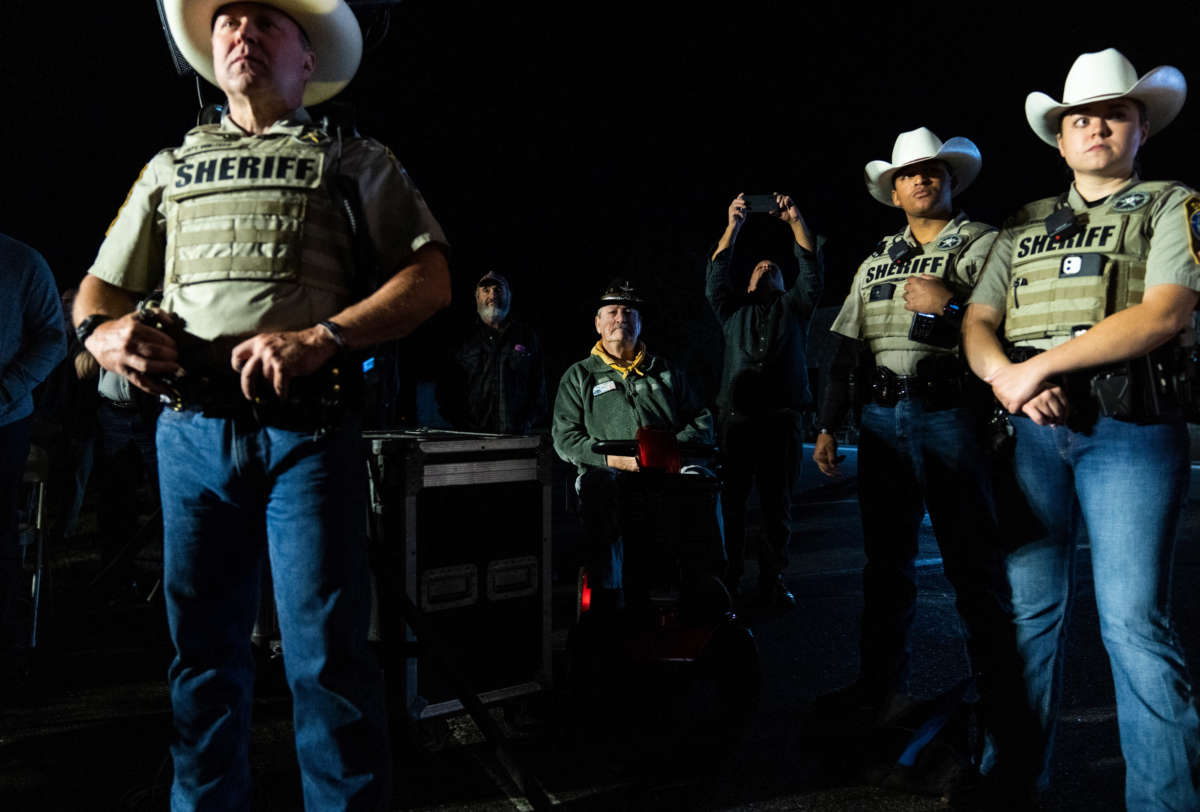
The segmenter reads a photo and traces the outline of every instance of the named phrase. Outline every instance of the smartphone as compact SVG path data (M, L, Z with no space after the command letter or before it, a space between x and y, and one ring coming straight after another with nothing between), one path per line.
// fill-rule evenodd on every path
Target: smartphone
M745 195L744 200L751 213L758 214L773 214L779 211L779 207L774 194L760 194L758 195Z

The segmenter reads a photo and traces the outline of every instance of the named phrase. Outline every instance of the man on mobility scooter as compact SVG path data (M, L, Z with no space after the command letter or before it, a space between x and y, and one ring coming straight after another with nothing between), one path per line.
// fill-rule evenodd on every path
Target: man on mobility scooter
M719 673L730 660L741 664L735 669L751 683L739 682L739 696L757 695L757 651L749 631L735 626L729 596L721 581L725 560L717 478L700 466L680 464L691 458L705 460L714 454L711 416L688 386L681 370L662 358L649 354L640 339L643 300L626 280L615 280L601 297L595 319L599 339L588 358L568 368L560 384L553 414L552 435L557 454L578 467L577 487L584 530L580 600L581 624L589 641L574 648L590 649L585 658L613 652L606 644L619 643L627 662L652 663L716 662ZM736 649L747 656L724 657L725 649Z

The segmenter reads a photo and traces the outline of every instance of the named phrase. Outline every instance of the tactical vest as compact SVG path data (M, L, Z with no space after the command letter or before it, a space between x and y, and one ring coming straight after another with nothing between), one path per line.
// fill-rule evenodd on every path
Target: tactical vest
M174 155L174 176L164 190L167 239L165 258L164 297L178 286L234 281L281 282L324 290L349 299L353 276L351 245L345 221L334 206L326 185L330 171L329 138L321 130L307 129L302 135L272 134L249 137L210 125L194 128Z
M1178 184L1173 182L1142 182L1114 196L1099 207L1075 213L1080 229L1072 236L1057 240L1047 234L1045 220L1057 210L1068 206L1064 196L1037 201L1023 208L1012 220L1020 225L1010 227L1013 233L1010 282L1007 294L1005 337L1011 342L1073 335L1076 330L1089 328L1105 317L1142 301L1145 285L1146 261L1150 248L1150 216L1155 199Z
M893 244L903 241L902 234L885 239L865 266L859 291L863 301L864 322L861 336L869 342L872 353L888 350L918 350L932 352L951 352L951 349L913 341L908 338L916 314L905 308L902 285L906 278L914 275L927 274L940 277L955 296L965 297L969 292L954 272L959 257L977 238L996 230L990 225L967 221L956 231L921 247L921 252L899 263L893 261L887 251Z

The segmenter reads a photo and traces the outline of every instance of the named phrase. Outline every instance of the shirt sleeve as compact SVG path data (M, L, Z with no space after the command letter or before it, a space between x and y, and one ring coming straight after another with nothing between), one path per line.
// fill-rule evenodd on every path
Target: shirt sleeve
M587 372L580 363L568 368L561 379L554 407L551 432L554 447L561 459L574 464L601 467L605 465L604 457L591 450L592 439L585 424L584 404L582 400Z
M445 234L405 169L388 149L378 142L368 139L358 139L344 160L342 172L356 179L380 273L386 278L410 264L412 255L426 244L433 243L449 247Z
M984 265L995 242L999 232L994 230L978 237L969 244L955 264L955 284L965 291L971 291L978 285Z
M168 151L155 156L143 169L108 229L95 261L88 272L117 287L137 293L149 293L160 285L163 277L165 244L165 222L161 207L164 179L170 177L171 158Z
M31 247L22 246L26 255L24 261L27 266L25 275L26 281L22 306L21 344L19 349L0 374L0 405L7 406L18 402L30 395L35 387L49 376L57 364L66 357L66 323L53 276L43 257Z
M798 267L798 274L792 286L785 294L793 311L801 318L806 320L811 317L823 292L824 272L824 246L826 241L824 236L818 235L815 239L815 253L809 251L798 243L793 243L793 251Z
M722 326L736 311L734 291L731 280L731 266L734 248L729 247L710 258L706 268L706 299Z
M1006 297L1011 275L1011 264L1013 232L1007 228L1001 230L995 238L990 249L970 298L968 304L981 304L994 308L1002 313L1006 312Z
M842 307L830 328L831 331L850 338L856 339L860 338L863 322L863 315L862 298L859 292L861 282L862 268L861 266L852 280L851 287Z
M1164 196L1150 217L1152 234L1144 285L1148 288L1158 284L1175 284L1200 292L1200 197L1194 190L1181 186L1173 189Z

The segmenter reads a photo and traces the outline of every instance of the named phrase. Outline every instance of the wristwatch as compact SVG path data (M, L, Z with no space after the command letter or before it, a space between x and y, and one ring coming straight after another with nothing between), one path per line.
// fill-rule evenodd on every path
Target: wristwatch
M345 350L348 346L341 326L330 320L323 320L318 322L318 325L324 328L330 335L337 346L338 350Z
M88 316L79 323L75 328L76 337L81 345L86 344L86 341L99 326L105 322L112 320L111 316L97 313Z

